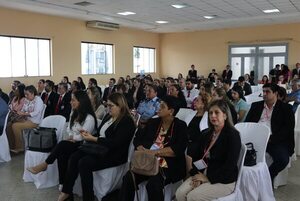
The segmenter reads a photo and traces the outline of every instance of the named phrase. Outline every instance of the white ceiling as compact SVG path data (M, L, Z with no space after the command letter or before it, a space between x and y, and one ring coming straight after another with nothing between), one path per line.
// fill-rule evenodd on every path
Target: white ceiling
M41 13L84 20L96 20L117 23L124 27L128 27L140 29L153 32L164 33L216 29L272 24L300 22L300 0L86 0L93 4L88 6L79 6L73 4L84 1L84 0L0 0L0 6L5 7ZM281 13L266 14L261 10L278 8ZM180 9L176 9L170 6L173 4L183 4L187 4L187 7ZM116 13L127 11L135 12L135 15L121 16ZM205 15L216 15L219 17L209 20L204 18ZM158 24L154 22L158 20L170 21L168 24Z

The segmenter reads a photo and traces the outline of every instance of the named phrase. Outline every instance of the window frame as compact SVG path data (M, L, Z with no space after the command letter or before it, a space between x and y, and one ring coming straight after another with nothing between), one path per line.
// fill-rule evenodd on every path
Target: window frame
M11 39L14 38L23 39L24 45L24 64L25 70L24 68L25 74L26 75L20 76L13 76L12 69L12 62L10 64L10 76L0 77L1 78L10 78L29 77L48 77L53 76L53 72L52 51L52 40L51 38L41 37L24 36L10 35L0 34L0 37L5 37L9 38L10 48L9 53L10 51L10 61L12 61L12 42ZM27 53L26 48L26 39L32 39L37 40L37 44L39 41L40 40L44 40L48 41L49 45L49 74L47 75L40 75L40 65L39 50L39 46L38 44L37 50L38 56L37 60L38 64L38 75L28 75L27 59L26 57Z
M150 49L154 50L153 57L154 55L153 62L153 66L154 64L153 69L153 71L152 72L150 71L145 71L143 72L148 74L149 73L156 73L156 48L152 47L140 46L133 46L133 73L138 74L142 73L140 72L135 72L134 59L135 59L134 54L134 49L137 48L149 49L150 51Z

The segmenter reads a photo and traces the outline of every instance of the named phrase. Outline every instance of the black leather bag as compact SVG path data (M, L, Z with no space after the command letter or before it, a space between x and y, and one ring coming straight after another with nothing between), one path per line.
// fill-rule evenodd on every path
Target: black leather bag
M253 143L250 142L245 144L247 148L247 151L245 157L244 165L247 166L252 166L256 165L256 158L257 158L256 154L256 150L254 148Z
M57 143L56 128L37 127L39 128L23 129L22 132L25 145L25 149L33 151L44 152L46 153L51 151Z
M79 148L79 150L83 151L85 153L93 155L100 157L101 157L105 156L108 152L108 148L105 146L97 143L91 142L84 142Z

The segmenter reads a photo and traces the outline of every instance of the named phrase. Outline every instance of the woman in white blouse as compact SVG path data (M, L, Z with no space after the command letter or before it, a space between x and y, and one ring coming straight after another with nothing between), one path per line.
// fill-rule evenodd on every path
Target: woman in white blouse
M10 144L10 148L12 152L17 153L24 151L24 148L22 140L22 130L24 129L37 127L40 122L41 122L42 116L43 107L43 102L39 96L37 96L37 92L36 88L32 85L25 87L24 91L26 99L25 98L24 104L21 110L16 112L18 116L18 121L12 123L10 128L12 129L8 128L8 139Z
M69 137L67 140L63 140L55 146L51 153L48 157L44 162L33 167L28 168L27 170L34 174L38 174L38 173L46 170L49 164L53 164L56 158L58 162L59 176L59 183L63 185L65 175L67 168L69 158L73 152L77 151L79 146L82 144L83 139L79 132L84 131L92 133L95 133L97 129L97 122L94 111L91 104L90 100L86 92L82 91L76 91L72 96L71 101L72 111L70 115L70 119L67 130Z

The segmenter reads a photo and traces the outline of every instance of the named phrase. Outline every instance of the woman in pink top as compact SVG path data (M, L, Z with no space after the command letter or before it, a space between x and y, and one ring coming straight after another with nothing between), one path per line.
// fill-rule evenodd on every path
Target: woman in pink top
M24 84L20 84L15 91L15 95L9 106L11 111L13 112L17 112L21 110L24 104L25 98L25 96L24 92L25 86Z

